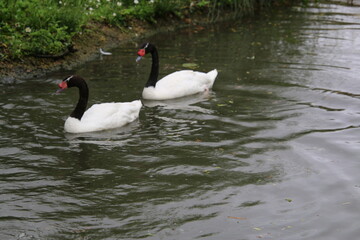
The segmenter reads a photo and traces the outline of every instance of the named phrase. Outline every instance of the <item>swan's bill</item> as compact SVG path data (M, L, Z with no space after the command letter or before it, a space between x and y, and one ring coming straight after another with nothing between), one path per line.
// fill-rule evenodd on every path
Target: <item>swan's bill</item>
M139 62L142 58L142 56L139 56L136 58L136 62Z

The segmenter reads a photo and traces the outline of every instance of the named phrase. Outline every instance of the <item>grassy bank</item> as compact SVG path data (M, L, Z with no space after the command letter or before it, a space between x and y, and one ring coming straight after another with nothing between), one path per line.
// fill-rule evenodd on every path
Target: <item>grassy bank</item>
M99 23L119 28L124 30L128 28L131 21L135 19L154 24L160 19L173 16L186 19L189 15L200 12L208 15L208 21L215 21L225 9L232 11L234 15L246 14L253 11L257 8L271 5L273 3L279 4L290 1L256 0L1 0L0 5L0 61L21 59L27 56L44 57L60 57L73 51L73 40L76 35L80 35L92 30L86 26L95 23Z
M32 78L44 75L48 72L59 69L69 69L90 59L99 51L99 47L112 48L123 42L164 30L174 30L180 26L193 25L200 23L213 22L249 14L261 9L270 7L274 5L287 5L293 2L309 0L0 0L0 81L11 82L17 78Z

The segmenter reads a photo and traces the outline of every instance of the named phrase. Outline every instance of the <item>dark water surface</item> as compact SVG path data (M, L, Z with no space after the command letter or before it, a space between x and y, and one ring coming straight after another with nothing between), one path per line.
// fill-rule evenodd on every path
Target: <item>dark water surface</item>
M139 64L135 63L137 43L130 43L112 50L113 55L97 59L71 71L61 71L43 78L13 83L0 83L0 190L0 239L217 239L327 239L358 239L360 215L360 16L358 7L324 4L305 9L298 8L205 28L192 28L173 33L159 34L148 39L159 47L161 75L180 69L184 63L197 63L200 71L219 70L219 76L211 93L162 103L145 102L138 121L114 131L76 135L63 133L64 121L77 100L77 91L72 88L55 96L56 85L67 75L75 73L87 78L90 90L90 104L115 101L130 101L139 98L150 70L151 57L147 57Z

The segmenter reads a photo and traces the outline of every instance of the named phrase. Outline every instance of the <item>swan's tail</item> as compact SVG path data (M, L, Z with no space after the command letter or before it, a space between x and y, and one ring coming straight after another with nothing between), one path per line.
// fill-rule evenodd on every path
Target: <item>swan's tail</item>
M136 119L139 115L139 113L142 106L142 102L139 100L135 100L131 102L130 103L131 107L132 105L131 111L135 117Z
M211 84L210 89L214 83L216 78L218 74L218 71L215 69L207 73L207 75L211 81Z

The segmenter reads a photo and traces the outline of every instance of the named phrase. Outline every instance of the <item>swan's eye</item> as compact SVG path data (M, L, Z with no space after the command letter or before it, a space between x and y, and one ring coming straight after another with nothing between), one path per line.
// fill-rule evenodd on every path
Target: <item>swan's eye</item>
M137 54L142 57L146 54L145 49L140 49Z

